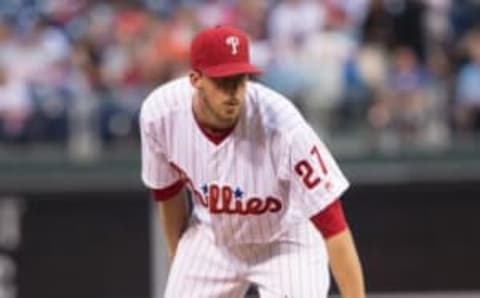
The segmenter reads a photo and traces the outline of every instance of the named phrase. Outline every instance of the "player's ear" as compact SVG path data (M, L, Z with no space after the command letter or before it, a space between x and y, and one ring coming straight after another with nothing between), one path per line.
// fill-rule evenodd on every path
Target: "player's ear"
M200 87L200 83L201 79L202 76L200 72L195 70L191 70L189 74L189 78L192 86L196 88L198 88Z

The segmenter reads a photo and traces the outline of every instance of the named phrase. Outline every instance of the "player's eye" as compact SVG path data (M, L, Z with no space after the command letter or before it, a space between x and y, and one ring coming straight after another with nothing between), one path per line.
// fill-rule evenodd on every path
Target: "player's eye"
M246 81L247 77L247 75L243 74L239 75L233 76L232 77L220 78L214 80L215 85L222 89L227 90L235 90L242 84Z

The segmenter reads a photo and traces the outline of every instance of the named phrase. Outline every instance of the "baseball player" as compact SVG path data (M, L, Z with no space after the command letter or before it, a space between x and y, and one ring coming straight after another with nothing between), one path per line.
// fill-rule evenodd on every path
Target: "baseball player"
M245 33L229 26L219 26L199 32L191 43L191 70L188 75L158 87L144 101L140 117L142 144L142 179L157 201L172 263L164 297L173 298L185 297L228 298L243 297L251 283L256 285L261 297L286 297L293 298L326 297L329 289L329 264L343 297L361 298L365 295L360 263L339 199L349 185L329 151L289 100L265 86L248 80L248 75L261 72L249 63L249 42ZM184 189L189 189L193 203L193 213L189 216Z

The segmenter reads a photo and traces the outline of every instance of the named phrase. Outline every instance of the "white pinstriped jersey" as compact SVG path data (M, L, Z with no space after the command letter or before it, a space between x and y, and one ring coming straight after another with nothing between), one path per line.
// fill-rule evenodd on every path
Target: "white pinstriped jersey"
M193 215L209 229L216 242L225 245L247 243L265 243L273 240L291 225L307 220L330 204L348 188L348 183L329 151L296 109L286 98L259 83L247 82L247 97L240 118L232 132L219 144L212 142L199 127L193 114L192 101L194 90L187 78L181 78L161 86L149 95L143 104L140 117L142 144L142 178L146 186L152 189L164 189L181 180L185 181L192 194L194 208Z

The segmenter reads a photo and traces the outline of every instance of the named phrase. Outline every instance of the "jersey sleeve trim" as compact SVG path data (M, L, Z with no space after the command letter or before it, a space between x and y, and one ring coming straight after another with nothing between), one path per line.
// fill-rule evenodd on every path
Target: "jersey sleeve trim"
M151 191L153 199L158 202L165 201L169 200L171 198L177 194L182 190L185 185L185 181L182 179L176 182L165 188L159 189L152 189Z
M325 239L330 238L340 233L345 230L349 226L345 217L342 205L339 199L336 199L335 201L323 210L310 218L315 227L320 231Z

